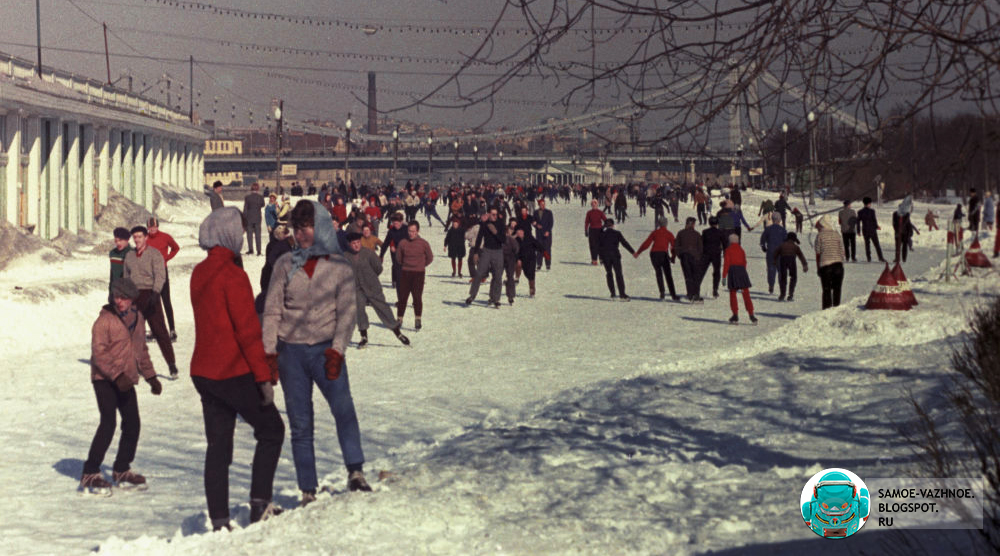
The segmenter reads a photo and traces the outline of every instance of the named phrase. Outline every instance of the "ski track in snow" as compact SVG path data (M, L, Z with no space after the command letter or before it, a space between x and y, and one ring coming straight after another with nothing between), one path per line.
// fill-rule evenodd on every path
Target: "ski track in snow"
M10 317L0 336L4 369L0 436L12 449L1 473L0 496L9 502L0 549L5 554L78 554L97 549L102 554L476 554L564 554L833 553L847 546L877 554L888 538L870 524L858 535L838 544L816 540L798 518L798 492L812 474L826 467L847 467L862 476L900 476L913 467L912 451L895 430L912 416L903 396L907 388L925 400L946 380L949 351L964 331L968 311L1000 292L996 275L938 283L945 232L922 232L906 269L920 305L909 312L865 311L862 307L883 266L847 263L842 306L822 312L808 229L801 235L811 271L800 275L795 303L780 303L768 293L758 230L743 235L759 326L729 326L728 293L701 306L659 302L647 257L623 260L630 303L608 303L603 267L590 267L579 202L552 206L556 219L552 272L538 272L538 298L527 299L523 282L514 306L484 312L480 303L466 308L467 281L449 277L441 227L422 229L438 257L428 270L423 331L415 332L411 306L403 325L414 347L403 349L372 315L371 347L346 353L374 495L348 494L332 418L317 395L317 468L334 495L248 528L247 496L253 441L247 426L237 426L234 460L230 470L230 501L237 528L233 533L208 533L201 473L205 447L199 399L188 377L166 382L159 398L139 384L143 427L134 468L149 478L151 490L97 498L74 492L98 417L89 380L89 329L106 297L107 258L103 250L53 262L42 253L26 257L0 272L0 310ZM196 240L198 224L208 211L207 200L190 196L157 211L163 229L183 246L169 267L179 340L174 346L181 369L190 360L194 332L187 284L194 265L204 258ZM276 503L293 509L299 499L287 437L275 481ZM651 229L652 212L618 227L636 247ZM264 258L243 256L255 291ZM148 346L160 373L166 368L154 342ZM748 218L763 196L746 194ZM891 258L891 236L882 234L884 252ZM108 474L116 450L114 442L104 463ZM684 287L679 265L672 266L676 285ZM893 210L878 210L885 230ZM836 207L836 202L819 201L818 210Z

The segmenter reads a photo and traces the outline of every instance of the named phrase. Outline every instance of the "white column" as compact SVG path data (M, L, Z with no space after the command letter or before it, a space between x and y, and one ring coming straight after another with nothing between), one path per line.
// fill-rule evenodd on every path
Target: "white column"
M40 205L42 169L42 130L41 119L37 116L28 116L27 125L27 131L25 139L28 152L28 164L26 182L27 226L34 226L34 233L41 235L41 212Z
M22 117L15 110L6 115L4 145L6 147L7 161L5 169L5 191L3 196L5 201L3 211L6 221L15 226L19 224L19 191L21 186L19 182L20 174L22 141L21 128Z
M48 239L55 238L59 234L61 211L61 196L64 179L63 148L63 122L56 117L50 120L49 137L51 148L46 162L47 170L47 177L45 191L43 195L44 212L42 237Z
M97 187L95 167L96 153L95 130L93 125L88 124L83 127L82 144L83 151L82 174L82 182L80 200L82 206L81 217L81 227L88 231L93 231L95 204L97 197Z
M179 184L181 189L192 189L189 182L190 172L189 173L190 153L189 146L185 144L181 144L179 147L180 160L179 169L180 174L179 177Z
M176 140L170 140L168 143L168 182L172 188L180 189L178 175L178 159L177 144Z
M123 168L124 148L122 132L118 129L111 128L109 131L109 137L111 157L110 163L111 177L110 185L113 190L120 194L124 194L123 179Z
M134 166L133 135L131 130L124 130L122 133L122 192L125 197L131 200L135 201Z
M154 139L152 135L147 134L143 136L144 138L144 144L145 158L144 165L145 175L144 182L145 188L144 199L145 201L144 206L152 212L154 207L154 156L155 152Z
M154 154L153 167L153 183L161 188L165 188L163 165L164 159L164 139L160 136L155 136L153 139L153 150Z
M111 180L111 133L109 128L102 126L96 130L96 137L98 156L97 181L98 202L102 207L108 203L108 193Z
M195 184L195 190L202 190L205 184L204 165L204 147L199 145L196 168L196 174L197 178Z
M79 123L70 121L65 124L66 142L68 149L64 163L65 173L62 206L64 216L63 223L66 229L73 233L78 233L80 225L80 213L81 209L80 202L80 162L81 150L79 128Z
M145 153L144 134L140 133L133 133L134 168L133 173L134 195L133 199L138 205L147 206L145 181Z

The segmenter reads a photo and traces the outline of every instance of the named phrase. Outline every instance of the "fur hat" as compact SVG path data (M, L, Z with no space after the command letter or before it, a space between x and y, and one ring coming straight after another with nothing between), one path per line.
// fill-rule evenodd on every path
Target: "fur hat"
M134 301L138 298L139 292L135 284L130 278L121 277L116 279L111 285L111 293L114 298L126 298Z

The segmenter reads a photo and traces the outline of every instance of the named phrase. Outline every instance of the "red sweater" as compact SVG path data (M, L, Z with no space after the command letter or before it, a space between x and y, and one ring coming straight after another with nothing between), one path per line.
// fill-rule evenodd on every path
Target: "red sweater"
M191 364L191 375L216 380L223 380L253 373L255 382L270 381L270 373L263 346L261 325L255 312L253 292L247 274L234 263L234 252L218 245L210 250L206 259L193 268L190 284L190 293L195 323L195 344Z
M346 205L342 205L338 204L333 207L333 213L338 223L344 223L347 219L347 209Z
M157 233L148 235L147 244L157 249L163 256L165 264L171 260L179 252L180 247L170 235L158 230Z
M727 276L729 268L733 266L741 266L745 268L747 265L747 261L745 253L740 244L736 243L732 243L726 248L723 254L724 260L722 275L724 279Z
M636 252L636 256L643 252L646 248L652 245L651 252L673 252L675 239L674 235L664 227L659 227L649 234L649 235Z
M592 209L586 213L585 220L585 229L601 229L606 218L604 212L599 209Z

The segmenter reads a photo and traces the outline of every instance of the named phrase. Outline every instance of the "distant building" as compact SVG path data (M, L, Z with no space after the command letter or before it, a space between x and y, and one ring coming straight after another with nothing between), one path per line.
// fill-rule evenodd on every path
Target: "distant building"
M205 147L204 151L205 155L216 155L220 156L229 155L243 155L243 141L239 139L227 138L212 138L205 141ZM243 183L243 172L223 172L221 173L205 173L205 179L206 183L211 184L217 181L221 181L224 185L239 184Z

